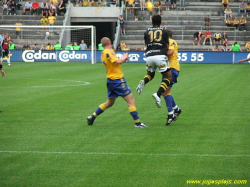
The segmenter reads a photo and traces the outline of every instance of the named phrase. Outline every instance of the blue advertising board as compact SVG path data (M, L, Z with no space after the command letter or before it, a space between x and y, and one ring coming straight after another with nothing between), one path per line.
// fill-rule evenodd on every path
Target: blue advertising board
M59 51L41 51L27 50L23 51L19 50L10 50L11 56L11 61L14 62L91 62L91 51L69 51L65 50ZM250 57L250 53L246 52L200 52L180 51L178 54L178 59L180 63L200 63L223 64L227 64L238 63L239 60L244 59ZM128 63L144 63L146 59L144 51L127 51L129 52L121 51L116 51L117 57L121 58L124 53L128 53L128 59L129 57ZM99 62L101 57L101 51L96 51L96 61ZM249 63L248 61L243 63Z

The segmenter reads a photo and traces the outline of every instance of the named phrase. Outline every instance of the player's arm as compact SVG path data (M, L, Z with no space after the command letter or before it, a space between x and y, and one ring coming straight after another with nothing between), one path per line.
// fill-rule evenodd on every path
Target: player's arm
M118 64L122 64L124 62L128 60L128 53L123 54L123 57L122 58L115 61L114 63Z
M241 63L245 61L249 61L250 59L250 58L246 58L248 59L239 60L238 63Z

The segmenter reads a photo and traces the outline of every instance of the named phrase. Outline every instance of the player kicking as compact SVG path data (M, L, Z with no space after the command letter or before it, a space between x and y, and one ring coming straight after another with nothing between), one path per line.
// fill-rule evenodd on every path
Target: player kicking
M101 60L106 69L107 73L107 85L108 93L107 97L108 97L107 101L99 106L96 110L91 116L87 117L87 121L88 125L92 125L94 122L97 116L98 116L114 104L117 97L120 96L127 102L129 111L131 116L133 117L135 123L135 127L144 128L148 128L144 124L140 122L140 119L135 105L135 101L132 92L128 86L124 77L123 78L124 74L122 73L121 64L127 60L128 60L128 55L127 53L123 55L122 59L119 59L112 48L110 39L106 37L105 37L101 39L102 47L103 45L104 49L102 52Z
M10 63L9 48L9 44L8 35L5 35L5 36L2 42L3 56L4 59L6 57L7 58L8 66L11 67L12 65Z
M167 54L169 43L169 37L167 31L162 27L160 27L161 23L161 16L159 15L154 15L152 18L152 23L153 27L149 27L144 34L144 38L146 46L147 46L146 55L146 59L147 75L143 78L145 79L141 80L136 90L139 95L142 91L143 87L150 81L154 78L156 68L158 68L158 70L162 75L163 76L161 84L157 92L152 95L156 102L156 105L159 109L161 106L161 98L160 100L161 95L166 96L168 92L169 87L171 84L172 78L172 74L171 70L167 56ZM168 125L173 121L177 119L177 117L173 112L168 115L168 119L166 125ZM165 97L164 98L166 101Z

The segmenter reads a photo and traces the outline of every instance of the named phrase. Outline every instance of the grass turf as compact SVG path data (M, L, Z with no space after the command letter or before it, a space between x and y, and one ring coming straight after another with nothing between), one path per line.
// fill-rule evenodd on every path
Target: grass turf
M182 64L178 84L174 85L172 93L178 105L184 110L179 119L168 127L165 126L167 114L167 110L162 99L162 109L157 109L151 95L157 90L160 83L160 76L157 72L155 79L146 85L141 95L136 95L135 88L145 74L145 63L123 64L123 70L126 79L134 94L138 111L142 122L149 126L148 130L135 128L126 104L122 98L118 98L114 106L106 111L97 118L93 126L87 126L86 117L94 112L98 106L106 100L106 85L105 70L100 63L93 65L85 63L13 63L13 67L6 67L6 77L0 79L0 110L4 111L0 115L0 186L97 186L150 186L168 186L172 187L195 186L195 184L187 184L187 180L248 180L247 184L236 186L249 186L250 150L249 125L250 121L249 96L250 86L249 65Z

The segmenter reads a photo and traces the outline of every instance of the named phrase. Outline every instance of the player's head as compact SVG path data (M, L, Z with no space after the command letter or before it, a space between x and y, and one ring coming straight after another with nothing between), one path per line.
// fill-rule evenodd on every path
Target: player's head
M109 38L108 37L104 37L101 39L102 47L106 47L112 44L111 43L111 42Z
M11 40L9 40L9 43L12 44L14 42Z
M166 29L167 35L168 33L169 38L172 38L172 31L170 29Z
M74 42L74 45L77 46L77 42Z
M161 16L159 15L153 15L152 18L152 25L155 26L160 26L161 24Z
M80 42L84 43L86 41L83 40Z
M4 38L7 39L8 38L8 34L5 34Z

